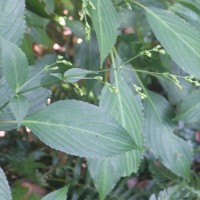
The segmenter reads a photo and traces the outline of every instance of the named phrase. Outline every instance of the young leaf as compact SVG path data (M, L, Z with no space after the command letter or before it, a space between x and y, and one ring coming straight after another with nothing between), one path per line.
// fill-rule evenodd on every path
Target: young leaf
M24 118L28 112L29 107L29 103L26 97L21 95L14 97L11 99L9 104L10 108L14 115L18 123L18 127L20 126L21 122Z
M176 127L172 124L171 119L173 114L172 109L167 101L162 97L157 94L148 91L148 98L145 102L145 115L146 119L145 128L145 137L147 145L154 155L169 169L174 173L179 176L189 179L190 173L190 169L192 161L192 155L193 155L191 143L182 139L174 134L173 133L173 129Z
M0 56L1 64L3 68L4 74L9 85L13 90L17 93L22 85L24 84L27 79L28 71L28 62L25 55L19 47L18 47L14 44L2 38L0 38L0 42L2 47L3 45L2 53Z
M67 198L68 187L66 187L68 186L64 187L53 192L52 192L44 197L43 196L42 200L66 200Z
M100 195L100 199L104 199L107 194L113 189L120 177L125 176L129 176L132 172L136 173L141 162L143 154L143 139L142 135L143 119L143 112L142 114L143 107L138 97L139 96L134 95L133 92L124 79L124 77L118 71L114 71L114 79L113 84L116 89L117 93L111 93L105 86L100 99L100 106L104 109L126 129L130 135L134 140L141 150L132 150L117 156L99 160L97 159L89 159L89 169L95 185ZM113 175L109 176L107 175L112 171ZM94 166L96 166L96 170L94 170ZM106 181L108 183L105 185Z
M64 78L63 80L67 82L72 83L76 82L82 79L87 75L91 74L95 74L95 72L93 71L88 70L79 68L74 68L67 70L64 74Z
M91 11L90 14L96 33L100 51L101 65L103 64L104 60L110 51L116 41L118 33L117 30L119 24L118 23L118 16L115 10L111 0L91 0L95 8L95 10Z
M186 97L185 98L178 109L178 113L175 119L176 120L181 120L186 122L189 123L199 122L200 120L200 111L199 113L200 107L200 100L199 102L200 96L200 92L198 91L192 93Z
M119 125L114 119L108 116L99 108L93 105L79 101L71 100L66 100L57 102L38 112L24 119L23 124L31 129L35 135L48 145L58 150L65 152L69 154L76 155L84 157L102 157L115 155L123 153L131 150L137 148L133 140L129 135L126 130Z
M25 0L14 0L16 1L10 0L1 0L0 3L0 36L1 36L5 39L10 41L18 45L19 45L25 31L25 19L24 21Z
M151 27L157 38L161 43L167 52L178 65L180 67L186 72L193 75L197 78L200 78L200 72L199 68L200 58L200 36L199 38L200 33L196 30L190 24L186 23L183 19L171 12L155 8L144 7L146 12L147 19Z
M2 169L0 167L0 199L5 200L10 200L12 199L11 194L10 188L7 181L6 177Z

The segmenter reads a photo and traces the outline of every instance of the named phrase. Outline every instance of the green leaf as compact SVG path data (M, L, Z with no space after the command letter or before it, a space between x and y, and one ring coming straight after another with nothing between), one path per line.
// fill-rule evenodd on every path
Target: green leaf
M178 105L191 91L195 89L195 86L190 83L184 79L180 78L177 77L178 80L181 86L182 86L182 90L175 85L172 81L162 76L157 76L158 79L166 93L168 100L174 105ZM181 76L186 76L188 75L172 61L169 56L166 55L162 58L164 58L162 61L162 65L166 67L165 71L171 74L175 74Z
M78 81L82 79L88 75L91 74L98 74L93 71L88 70L79 68L73 68L68 70L64 73L64 78L63 80L69 83L73 83Z
M146 119L145 128L145 138L147 145L149 149L154 155L157 158L169 169L178 176L185 177L183 178L189 179L190 173L190 169L192 161L192 157L193 153L191 143L182 139L174 134L173 133L175 126L171 121L171 119L173 116L173 111L171 107L167 101L161 96L152 92L148 92L148 98L145 102L145 115Z
M1 0L0 3L0 36L18 45L19 45L23 35L25 31L25 22L24 18L25 2L24 0L14 0L16 1L10 0Z
M200 69L199 65L200 61L200 36L199 38L200 33L196 30L192 26L177 15L169 11L161 10L162 9L144 7L146 12L147 19L151 27L157 38L161 43L173 60L186 72L193 75L197 78L200 78Z
M57 102L38 112L24 119L23 124L31 129L35 135L41 139L44 142L51 147L69 154L76 155L84 157L102 157L116 155L137 148L133 140L129 135L126 130L121 127L115 120L108 116L99 108L93 105L79 101L71 100L66 100Z
M103 64L104 60L110 51L116 41L118 33L117 29L119 25L118 20L118 16L115 10L111 0L91 0L95 8L96 9L90 12L90 16L96 32L100 51L101 65Z
M100 200L104 200L105 198L110 192L114 187L115 185L119 180L121 176L121 174L119 174L115 166L115 163L111 161L113 160L109 158L100 158L98 159L90 159L88 160L88 164L89 170L94 182L96 188L99 194L99 198Z
M100 106L104 109L125 128L141 150L132 150L122 154L101 160L95 159L89 159L89 169L95 185L100 195L100 199L104 199L107 194L113 189L120 177L125 176L130 176L133 172L136 173L140 165L143 154L143 140L142 131L144 118L143 115L143 107L140 100L138 96L134 95L133 92L119 71L114 71L114 77L113 86L116 87L117 93L111 93L107 87L104 87L100 100ZM111 170L113 174L109 175ZM94 169L96 165L96 169Z
M26 0L26 5L27 9L28 9L34 13L42 17L47 18L51 18L51 14L53 14L55 6L54 0L33 0L35 1L30 0Z
M31 28L31 32L30 34L31 38L34 43L38 43L44 45L44 46L49 47L53 45L53 41L52 41L44 28L37 27L33 27Z
M180 105L178 109L178 113L175 119L176 120L181 120L188 123L192 123L199 122L200 120L200 111L199 113L200 107L200 100L199 102L200 96L200 92L198 91L196 91L190 94L191 95L186 96Z
M0 167L0 199L5 200L10 200L12 199L11 194L10 188L7 181L6 177L2 169Z
M26 97L21 95L14 97L10 100L10 101L9 105L18 123L18 127L20 126L21 122L24 118L28 112L29 107L29 103Z
M170 200L181 199L179 200L188 199L199 199L199 195L198 192L197 192L191 188L187 186L183 187L185 186L182 184L178 185L175 185L171 187L167 188L163 189L165 190L160 191L158 195L154 194L151 195L149 199L150 200ZM194 193L194 194L191 193L195 192Z
M43 196L42 200L66 200L67 198L68 187L66 187L68 186L64 187L53 192L52 192L44 197Z
M43 108L46 107L47 98L49 98L51 94L51 92L47 89L43 88L39 88L28 92L29 93L22 94L28 99L29 105L28 115L38 111ZM2 110L0 112L0 129L3 130L7 131L18 128L17 127L17 123L16 122L12 123L6 122L4 121L13 121L16 119L10 109L9 105L8 105ZM44 75L45 74L41 73L41 69L36 67L31 67L29 71L28 81L26 82L22 88L24 90L29 90L29 89L37 86L40 82ZM15 95L8 85L8 84L4 78L0 79L0 95L1 93L0 97L0 107L2 107L7 101L7 105L10 99Z
M96 37L92 33L90 41L84 41L80 44L76 46L74 55L74 59L75 65L79 67L80 68L84 68L88 70L98 70L100 66L100 61L98 45Z
M1 64L2 65L5 77L10 87L17 93L22 85L24 84L27 79L28 71L28 63L25 55L19 47L18 47L14 44L2 38L0 38L1 46L3 46L3 48L0 56Z
M24 37L20 46L20 47L24 53L25 53L28 60L29 65L33 65L35 63L35 59L33 54L32 41L30 35L26 33L24 36Z

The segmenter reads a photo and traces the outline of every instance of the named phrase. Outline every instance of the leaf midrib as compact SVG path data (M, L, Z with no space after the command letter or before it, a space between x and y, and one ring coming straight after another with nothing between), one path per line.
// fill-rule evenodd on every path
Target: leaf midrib
M77 131L84 132L92 135L101 137L107 139L111 141L115 141L115 142L127 145L131 147L131 148L135 147L126 143L124 143L120 141L113 139L110 138L99 134L94 132L88 131L86 130L73 127L62 124L57 124L45 122L38 121L28 120L24 120L23 123L24 124L26 125L26 122L28 127L28 124L40 124L49 126L60 127L70 129Z

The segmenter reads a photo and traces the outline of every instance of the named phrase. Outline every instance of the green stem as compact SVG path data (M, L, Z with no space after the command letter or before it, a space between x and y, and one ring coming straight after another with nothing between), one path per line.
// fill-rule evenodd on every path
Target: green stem
M33 87L23 91L19 92L18 95L22 94L27 93L36 89L48 86L52 84L58 83L62 80L58 80L54 81L43 84Z
M50 68L57 64L58 63L54 63L50 65L48 65L37 74L30 79L21 86L18 90L19 91L23 88L28 84L38 77L38 76L47 70L49 69L47 68Z

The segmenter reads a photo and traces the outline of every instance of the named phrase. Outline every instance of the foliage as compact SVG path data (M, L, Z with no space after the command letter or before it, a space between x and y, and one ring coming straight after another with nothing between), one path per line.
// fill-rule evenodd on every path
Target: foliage
M137 199L200 199L200 194L198 190L200 186L199 172L200 132L199 120L200 52L199 26L200 22L200 4L195 0L141 0L137 1L125 0L62 0L58 1L50 0L15 0L1 0L0 5L0 130L2 135L0 139L1 153L0 164L4 171L0 167L0 199L40 199L44 200L59 199Z

